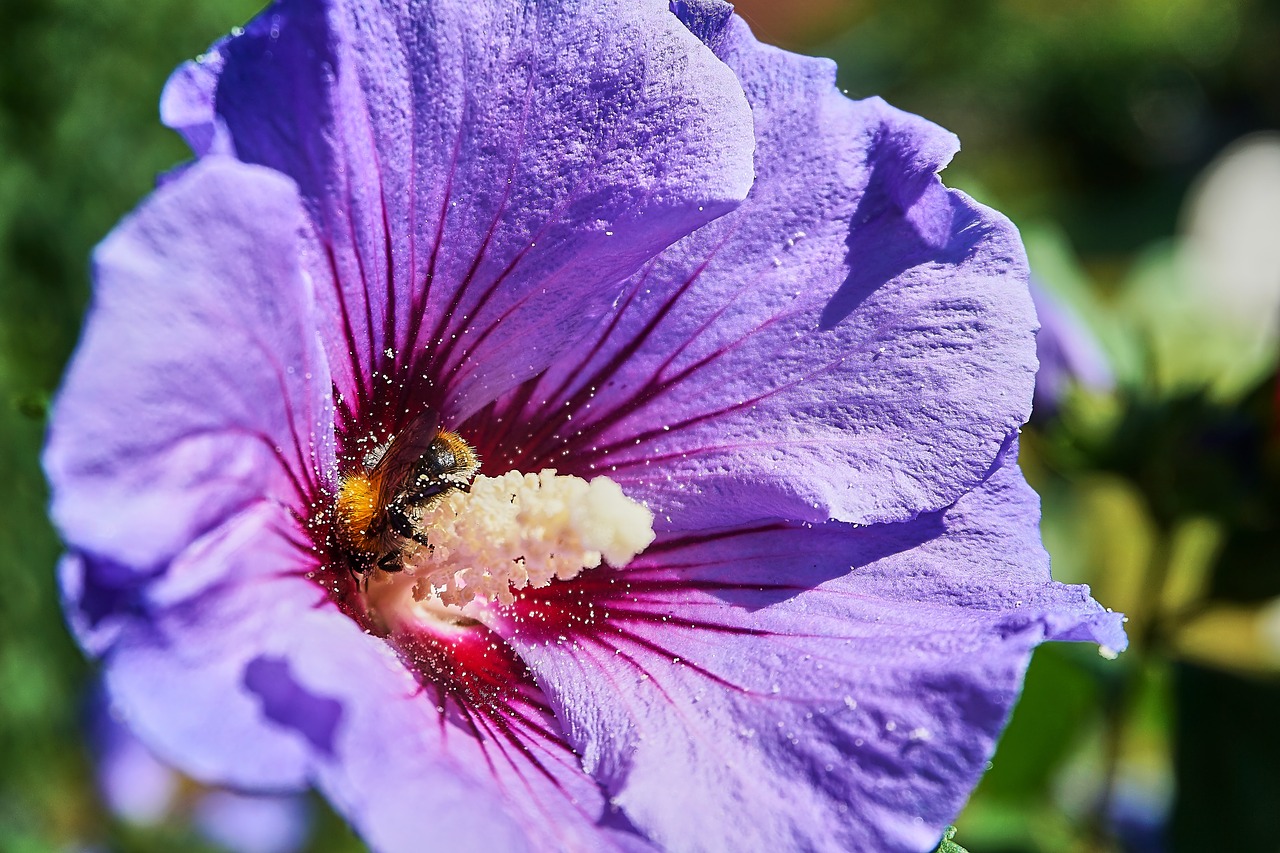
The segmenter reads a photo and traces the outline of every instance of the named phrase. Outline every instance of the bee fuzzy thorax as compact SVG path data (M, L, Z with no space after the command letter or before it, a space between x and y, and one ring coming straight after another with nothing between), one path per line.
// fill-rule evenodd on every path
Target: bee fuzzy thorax
M351 555L355 572L368 573L375 566L386 571L398 571L404 543L414 540L425 542L425 538L413 527L412 517L451 491L465 491L479 468L480 460L474 449L455 433L437 429L429 419L416 418L389 441L376 445L363 455L362 461L340 477L335 503L335 513L338 541Z
M645 506L627 497L616 483L604 476L588 481L547 469L535 474L509 473L499 477L476 477L468 493L454 491L422 511L417 522L431 546L411 545L403 556L404 572L415 580L414 598L435 601L462 608L477 599L504 604L514 602L516 589L544 587L556 579L567 580L604 562L621 568L653 542L653 515Z

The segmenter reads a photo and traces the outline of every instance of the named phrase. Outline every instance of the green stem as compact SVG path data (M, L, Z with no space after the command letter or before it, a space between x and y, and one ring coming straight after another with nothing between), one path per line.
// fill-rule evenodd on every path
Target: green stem
M1126 654L1127 664L1121 688L1106 705L1104 730L1104 765L1102 787L1089 823L1090 850L1101 851L1113 849L1108 817L1113 806L1128 725L1141 696L1148 663L1159 641L1162 625L1161 613L1165 587L1170 571L1172 534L1169 525L1160 524L1142 580L1140 602L1145 609L1130 615L1128 626L1130 646Z

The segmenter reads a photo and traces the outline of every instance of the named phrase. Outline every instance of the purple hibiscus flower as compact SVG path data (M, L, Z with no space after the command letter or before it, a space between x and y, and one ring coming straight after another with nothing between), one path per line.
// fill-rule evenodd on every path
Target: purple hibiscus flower
M1036 348L1039 364L1033 398L1035 410L1039 416L1050 417L1057 413L1072 386L1077 385L1096 392L1108 391L1114 387L1114 377L1105 355L1091 331L1076 314L1042 286L1032 282L1031 292L1040 325L1036 341Z
M158 759L128 729L122 726L100 691L94 691L90 711L90 738L95 754L95 778L102 801L115 816L130 823L152 826L188 818L200 835L219 846L238 853L290 853L302 849L310 829L307 802L297 794L254 796L221 789L209 789L193 786L171 767Z
M132 727L160 754L199 778L267 790L316 785L378 850L825 849L928 850L978 778L1019 689L1031 649L1046 638L1124 645L1120 623L1078 588L1053 583L1038 539L1038 503L1016 469L1016 435L1031 406L1035 323L1021 245L1007 220L942 185L936 175L957 148L952 135L874 99L852 102L836 91L832 65L760 45L722 2L413 2L283 0L170 80L161 110L200 158L168 179L96 252L94 307L55 410L46 456L55 518L70 548L61 571L69 618Z

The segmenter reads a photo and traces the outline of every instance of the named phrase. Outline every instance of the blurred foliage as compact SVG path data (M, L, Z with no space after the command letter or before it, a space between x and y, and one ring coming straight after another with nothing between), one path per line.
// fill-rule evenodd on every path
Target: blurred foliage
M969 853L953 840L958 830L953 825L946 830L938 848L936 849L935 853Z
M1266 0L993 0L956 3L938 0L893 3L850 3L858 20L843 35L817 48L840 61L840 80L855 97L879 93L897 105L929 117L958 133L966 149L955 165L978 176L1017 222L1047 216L1064 225L1081 251L1089 255L1131 251L1172 231L1178 204L1190 178L1222 145L1252 129L1280 125L1280 51L1280 6Z
M946 178L1006 212L1023 227L1035 271L1088 323L1113 359L1119 385L1114 394L1077 394L1053 420L1036 422L1024 435L1024 467L1044 498L1046 541L1061 579L1092 582L1101 601L1129 613L1133 649L1112 662L1083 647L1046 646L1033 659L1024 695L986 777L960 820L959 840L976 853L1010 851L1276 849L1279 741L1273 724L1280 659L1272 602L1280 596L1280 446L1273 361L1248 368L1221 388L1204 379L1232 353L1229 335L1204 343L1214 320L1177 298L1179 209L1194 178L1226 144L1250 131L1280 127L1280 3L1275 0L899 0L747 0L738 7L765 39L838 59L840 84L856 97L875 94L957 131L965 146ZM0 480L7 488L0 547L0 851L206 849L180 816L154 827L128 826L108 814L93 791L81 709L92 674L63 627L53 575L60 546L44 515L47 494L37 460L48 408L88 300L87 267L92 246L149 190L156 175L187 156L178 138L158 125L156 103L169 70L255 11L254 0L4 0L0 7ZM340 820L319 807L312 849L360 849Z

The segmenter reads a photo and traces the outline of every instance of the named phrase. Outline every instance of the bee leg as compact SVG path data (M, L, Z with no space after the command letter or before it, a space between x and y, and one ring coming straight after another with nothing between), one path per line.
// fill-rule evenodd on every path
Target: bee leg
M403 538L413 538L416 532L413 520L409 515L404 506L400 503L392 502L386 508L387 519L392 530Z
M361 592L367 592L369 579L375 567L371 555L364 553L352 555L346 564L346 569L352 580Z
M403 506L397 503L390 503L386 511L392 531L405 538L410 539L433 551L434 547L427 539L426 535L414 525L413 520Z
M385 572L392 573L403 571L403 567L399 559L399 553L396 551L391 551L378 559L377 564L378 568ZM366 574L364 580L367 585L368 575Z

